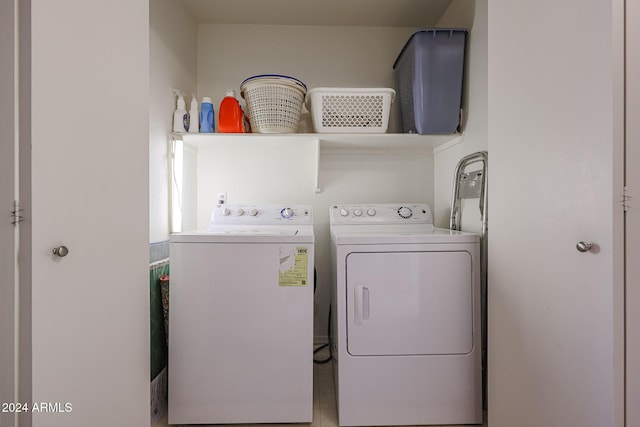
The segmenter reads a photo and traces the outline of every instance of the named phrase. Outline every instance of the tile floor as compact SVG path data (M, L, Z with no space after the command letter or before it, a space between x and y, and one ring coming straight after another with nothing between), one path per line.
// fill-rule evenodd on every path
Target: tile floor
M313 421L311 425L315 427L331 427L338 426L338 422L336 404L334 383L333 374L333 361L323 364L314 364ZM324 360L327 354L322 350L315 356L319 360Z
M284 424L235 424L228 427L337 427L338 425L333 374L333 362L322 364L314 364L314 385L313 422L309 424L305 423L295 424L296 423ZM323 350L316 354L316 360L324 360L328 354ZM201 427L227 427L220 425L197 425ZM439 427L466 427L463 425L448 426L447 425ZM482 426L487 426L485 414L485 422ZM189 427L187 426L172 426L175 427ZM479 427L477 424L472 427Z

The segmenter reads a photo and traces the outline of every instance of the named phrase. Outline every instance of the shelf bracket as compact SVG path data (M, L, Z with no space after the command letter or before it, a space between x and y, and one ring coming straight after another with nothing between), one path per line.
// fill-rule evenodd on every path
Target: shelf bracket
M317 138L314 140L315 148L315 194L323 192L320 186L320 140L321 139Z

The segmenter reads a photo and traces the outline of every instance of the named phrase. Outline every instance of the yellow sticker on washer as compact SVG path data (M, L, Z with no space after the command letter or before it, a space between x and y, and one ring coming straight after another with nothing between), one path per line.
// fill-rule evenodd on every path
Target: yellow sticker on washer
M281 247L279 256L280 260L279 271L279 286L308 286L308 251L307 247L285 248Z

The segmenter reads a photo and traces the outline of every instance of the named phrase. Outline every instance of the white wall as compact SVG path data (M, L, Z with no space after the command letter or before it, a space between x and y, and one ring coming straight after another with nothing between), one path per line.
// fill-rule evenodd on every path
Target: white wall
M172 0L150 0L150 113L149 152L150 242L158 242L168 240L169 232L169 192L170 178L168 174L169 148L169 135L172 129L172 119L176 104L175 96L170 92L173 87L189 94L185 99L188 106L191 99L190 94L196 92L197 23L180 2Z
M397 27L345 27L277 25L201 24L198 30L198 91L201 96L212 96L215 111L227 89L234 89L241 102L240 87L243 80L257 74L273 73L293 76L304 82L309 87L394 87L393 65L397 56L412 32L413 28ZM399 104L395 104L389 127L389 132L397 131L396 124Z
M460 27L470 29L465 68L465 86L463 99L464 117L464 128L461 137L434 150L435 163L434 174L434 218L437 226L449 228L449 221L454 173L458 161L467 154L488 149L487 126L487 34L488 30L487 19L488 0L475 0L475 8L470 8L468 0L455 0L437 24L442 27ZM469 231L479 232L481 227L477 204L463 207L462 229Z
M216 192L227 191L229 203L292 202L313 204L316 221L316 259L318 274L316 336L326 336L326 315L329 303L328 208L331 203L384 202L425 202L436 207L433 154L428 149L417 152L365 151L323 151L320 165L321 194L315 194L313 184L314 158L313 149L309 145L278 150L286 154L264 152L258 147L244 147L239 150L224 148L201 149L198 161L197 194L197 228L206 228ZM197 39L197 96L211 96L217 113L219 104L227 89L235 89L241 102L240 84L246 78L256 74L276 73L294 76L306 83L309 88L325 86L360 87L394 87L393 64L415 28L403 27L335 27L278 25L199 24ZM166 183L168 177L155 168L163 164L166 153L160 141L168 133L172 109L164 106L163 125L152 125L160 110L152 111L151 157L152 167L151 197L152 241L162 240L168 219L163 214L167 201L158 182ZM474 14L472 4L462 0L454 3L444 17L443 25L470 27ZM482 136L481 124L487 117L470 118L466 127L477 136L470 135L464 145L468 151L486 149L486 133ZM480 34L470 36L475 63L486 56L486 22L477 24ZM486 97L478 87L486 78L486 72L475 78L467 98L472 99L470 110L477 104L486 103ZM388 132L398 132L399 106L394 103ZM169 89L169 84L160 84L152 73L152 92ZM178 72L164 70L163 79L183 75ZM163 31L175 36L174 28L164 23ZM169 102L158 98L156 102L165 106ZM187 169L185 179L192 179ZM192 212L184 211L187 219ZM485 96L479 102L475 96ZM192 77L188 72L187 85ZM453 167L459 158L454 156ZM484 109L474 108L483 113Z
M391 66L414 28L325 27L210 24L198 24L181 3L170 0L150 0L151 91L150 108L150 242L167 240L169 232L169 211L168 140L175 100L169 89L176 87L192 94L197 88L197 97L211 96L216 107L228 88L235 89L241 102L239 91L241 81L252 75L262 73L283 73L298 77L310 87L327 86L394 86ZM467 50L466 81L463 103L466 111L464 133L461 139L435 149L433 218L438 226L448 227L453 172L459 159L469 153L487 149L487 116L486 99L487 1L455 0L437 24L443 27L471 28ZM393 105L389 131L397 131L398 103ZM464 226L474 228L473 222L465 222Z

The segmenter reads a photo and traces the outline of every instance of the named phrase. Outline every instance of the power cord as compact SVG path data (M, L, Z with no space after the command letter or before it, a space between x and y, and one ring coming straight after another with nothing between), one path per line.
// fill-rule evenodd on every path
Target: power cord
M328 344L323 344L318 347L314 350L314 357L313 362L317 364L325 364L332 360L332 356L331 333L331 310L332 308L330 303L329 307L328 320L327 334L329 342ZM329 354L326 359L319 360L315 358L316 353L317 353L328 346L329 348Z
M328 322L327 331L327 335L329 342L328 344L323 344L313 350L313 362L317 364L325 364L329 362L332 358L331 333L331 303L329 306ZM318 360L315 355L319 352L326 347L329 347L329 354L327 358ZM314 295L315 295L317 279L317 272L314 267Z

